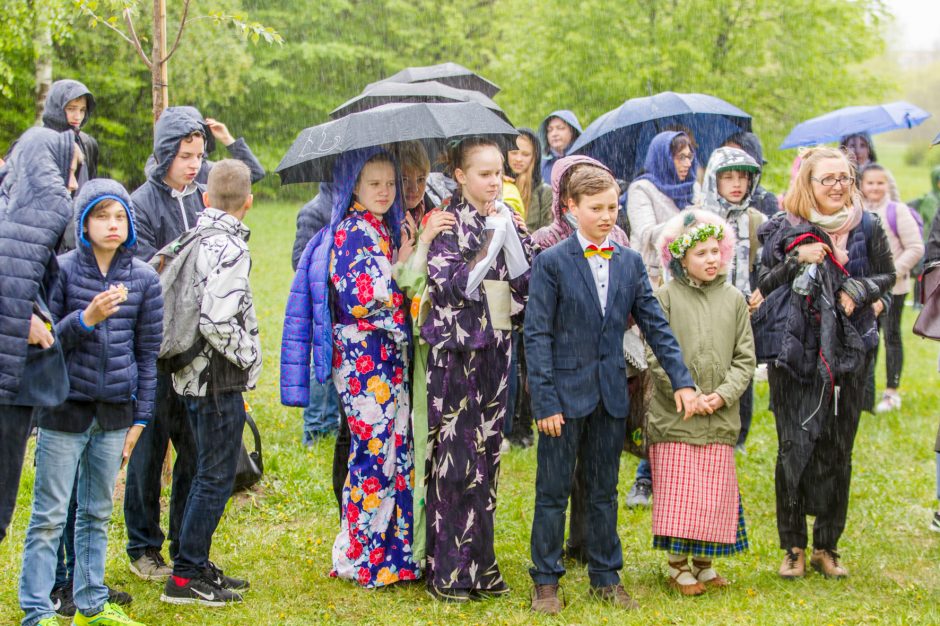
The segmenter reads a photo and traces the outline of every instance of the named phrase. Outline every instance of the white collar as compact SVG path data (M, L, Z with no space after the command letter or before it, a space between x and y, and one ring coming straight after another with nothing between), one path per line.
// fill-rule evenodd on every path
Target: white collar
M579 242L583 250L587 250L588 246L592 245L596 245L591 242L585 238L579 230L577 230L576 233ZM611 247L610 241L608 236L603 243L599 248Z

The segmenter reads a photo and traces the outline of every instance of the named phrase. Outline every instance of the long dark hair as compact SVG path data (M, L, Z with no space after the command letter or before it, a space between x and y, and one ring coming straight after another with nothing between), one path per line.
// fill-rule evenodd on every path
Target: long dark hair
M538 188L542 181L541 168L540 163L542 152L541 143L535 131L527 127L517 127L516 129L519 134L529 140L533 147L533 158L531 180L532 189ZM504 152L504 171L507 176L514 178L517 177L509 165L508 158L508 152L515 149L515 145L508 147Z

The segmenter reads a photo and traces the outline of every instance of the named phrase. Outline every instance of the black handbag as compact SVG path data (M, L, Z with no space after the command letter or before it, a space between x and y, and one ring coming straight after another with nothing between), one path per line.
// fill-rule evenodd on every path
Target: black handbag
M250 413L246 412L246 426L252 431L254 442L254 450L249 452L243 442L240 449L235 478L232 494L248 489L260 481L263 475L263 464L261 440L260 433Z

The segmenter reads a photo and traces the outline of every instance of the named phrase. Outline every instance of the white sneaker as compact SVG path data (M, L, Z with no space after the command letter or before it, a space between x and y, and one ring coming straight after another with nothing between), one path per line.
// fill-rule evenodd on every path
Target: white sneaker
M509 453L511 445L508 439L504 438L500 446L500 452L503 454Z
M896 393L891 393L885 392L881 400L877 405L875 409L875 413L878 414L890 412L901 408L902 402L900 395Z

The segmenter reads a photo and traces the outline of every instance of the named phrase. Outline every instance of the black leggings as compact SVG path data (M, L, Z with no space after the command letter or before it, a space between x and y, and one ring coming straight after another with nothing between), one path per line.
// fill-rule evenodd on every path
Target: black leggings
M899 386L903 364L903 346L900 326L906 294L893 295L890 307L882 314L881 327L884 338L886 357L886 386L896 390Z

